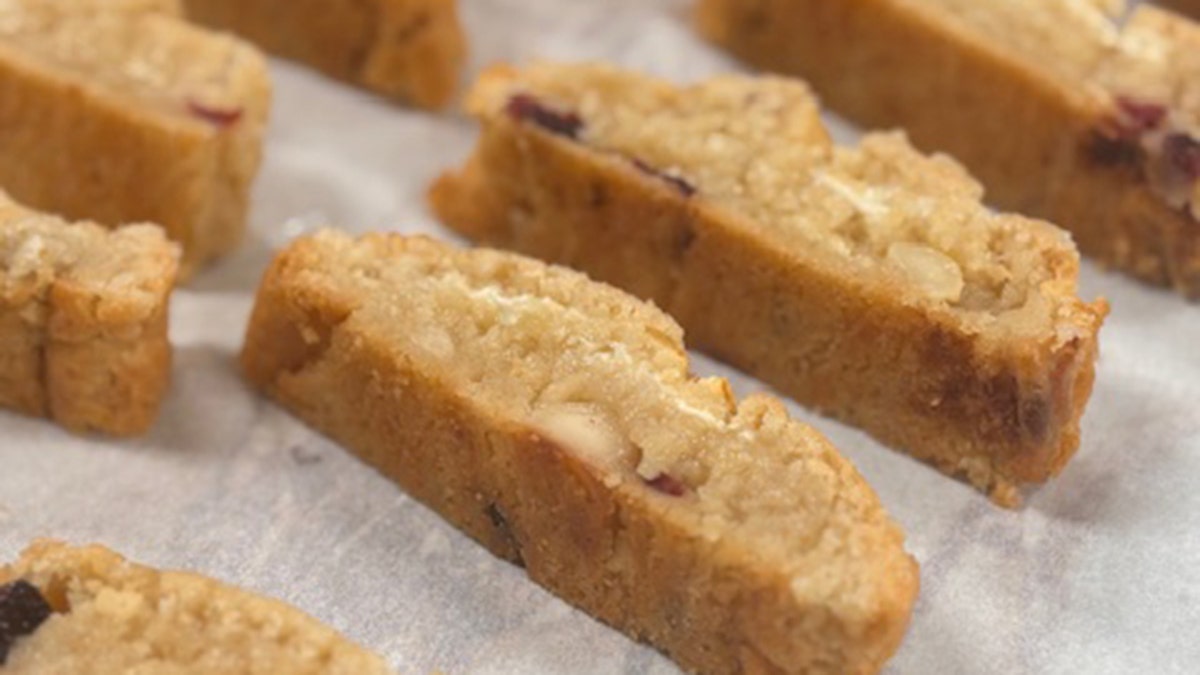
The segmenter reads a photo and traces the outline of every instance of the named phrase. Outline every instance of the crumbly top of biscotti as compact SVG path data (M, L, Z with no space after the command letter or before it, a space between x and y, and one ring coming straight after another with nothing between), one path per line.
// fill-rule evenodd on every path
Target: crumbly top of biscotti
M1199 130L1200 117L1200 28L1182 17L1144 3L1133 4L1124 0L923 0L919 2L895 0L899 4L969 32L981 44L996 45L1005 55L1026 59L1035 69L1059 78L1069 90L1106 99L1116 96L1153 101L1175 109Z
M118 325L137 323L158 311L175 283L179 255L178 246L168 240L159 226L144 224L110 230L93 223L69 223L59 218L25 209L0 191L0 306L19 307L40 300L55 286L70 287L73 292L92 299L90 310L99 324ZM38 313L29 313L30 318L35 321Z
M460 250L427 239L371 234L358 240L327 230L297 241L278 258L267 278L294 298L319 298L348 314L332 339L343 337L390 361L410 364L504 426L524 424L549 438L599 473L605 483L700 538L739 550L789 582L797 598L838 608L841 618L901 605L915 592L915 567L903 550L903 537L858 473L817 431L791 419L777 400L761 395L737 402L724 379L691 377L679 325L653 306L574 271L487 249Z
M774 242L781 251L857 283L872 285L903 302L950 313L957 319L994 332L1044 333L1048 329L1072 330L1057 319L1082 307L1077 297L1078 254L1067 233L1048 224L1013 215L994 214L981 204L982 188L959 165L946 157L921 155L898 133L868 135L857 148L834 146L821 122L815 98L804 84L789 79L722 76L688 87L679 87L653 78L600 65L537 63L519 71L499 66L483 76L467 103L484 120L518 119L607 154L679 191L682 196L719 210L723 222Z
M1135 6L1121 0L894 0L898 11L911 11L948 30L957 31L1001 58L1022 64L1027 72L1043 77L1071 99L1087 107L1094 118L1087 149L1091 161L1100 166L1133 164L1141 169L1149 186L1170 208L1189 214L1200 223L1200 24L1143 2Z
M49 76L68 78L84 87L128 100L130 105L142 111L166 111L185 119L221 128L247 118L260 122L266 117L270 87L264 58L255 48L231 35L213 32L189 24L181 18L178 0L88 0L84 2L64 0L0 0L0 58L37 69Z
M369 675L391 673L381 660L293 607L190 573L159 571L135 564L100 546L72 547L54 541L39 541L30 546L15 564L0 570L0 584L21 580L35 586L54 612L30 634L16 640L3 671L8 674L115 675L126 673L170 673L174 675L237 673L248 675L306 674Z

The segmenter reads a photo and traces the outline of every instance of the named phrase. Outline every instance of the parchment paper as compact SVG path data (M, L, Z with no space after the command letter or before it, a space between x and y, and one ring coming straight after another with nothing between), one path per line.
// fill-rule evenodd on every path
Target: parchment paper
M11 559L31 538L48 535L79 542L99 541L147 564L196 570L290 601L386 656L403 673L677 673L671 662L571 609L526 579L523 571L498 561L347 454L247 389L234 364L254 288L273 248L325 221L352 230L387 229L447 236L424 211L423 190L442 168L461 162L473 141L474 125L460 115L434 116L393 106L288 64L275 63L277 102L263 171L255 191L253 227L243 249L176 294L173 307L174 382L160 422L148 438L124 443L73 437L44 422L0 412L0 557ZM1197 673L1200 661L1200 307L1086 264L1083 296L1107 295L1114 309L1102 336L1103 356L1079 454L1061 478L1031 497L1022 511L1001 511L976 492L849 429L791 406L795 414L822 429L859 466L908 533L908 546L922 564L922 592L911 631L888 673ZM599 58L685 80L738 67L697 40L687 27L684 0L464 0L464 12L473 41L475 67L498 58ZM763 385L697 356L697 372L729 376L742 396Z

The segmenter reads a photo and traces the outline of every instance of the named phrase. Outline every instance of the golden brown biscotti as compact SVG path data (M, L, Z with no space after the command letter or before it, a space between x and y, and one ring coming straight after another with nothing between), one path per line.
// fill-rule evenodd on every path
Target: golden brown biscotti
M90 219L109 226L141 221L160 223L183 248L182 273L187 276L202 264L238 245L245 223L250 186L259 165L271 91L264 59L255 49L237 39L195 28L177 16L178 2L161 0L3 0L0 4L0 185L25 204L74 219Z
M156 570L130 562L102 546L72 547L53 540L35 541L14 564L0 569L0 671L8 675L125 675L130 673L173 675L382 675L391 673L382 660L292 606L191 573Z
M570 265L657 303L685 327L691 344L752 373L803 403L842 418L952 474L961 474L1003 504L1016 504L1018 484L1043 482L1062 469L1079 445L1079 420L1090 393L1104 304L1085 305L1076 295L1078 255L1066 234L1049 224L989 212L980 203L981 189L959 166L946 158L921 156L899 134L869 134L858 148L832 145L808 88L791 79L724 76L687 88L601 66L542 63L521 71L500 67L485 74L470 95L469 108L484 124L480 143L464 171L445 175L430 192L434 209L447 225L479 241Z
M450 100L456 90L465 56L465 38L459 20L456 0L361 0L353 2L330 2L326 0L184 0L189 17L210 26L235 31L273 53L310 65L332 77L427 108L440 108Z
M1191 17L1200 17L1200 0L1159 0L1158 4Z
M134 225L111 231L91 223L72 224L22 208L0 192L0 406L53 420L74 431L98 431L116 435L133 435L146 431L154 421L169 380L171 350L168 338L168 303L178 268L178 250L156 225Z
M789 418L779 401L762 395L736 402L725 380L692 378L678 325L650 305L572 271L506 253L485 250L461 251L427 239L372 234L357 240L327 230L295 242L274 260L260 287L241 361L250 380L310 424L341 443L500 557L524 566L533 580L606 623L657 647L694 673L874 673L893 652L905 632L918 584L916 563L903 550L903 536L856 470L818 432Z
M1153 283L1172 286L1188 297L1200 299L1200 26L1145 3L1131 12L1122 0L700 0L698 26L711 40L758 67L806 77L834 109L867 126L903 126L920 148L950 152L983 181L996 205L1049 219L1071 230L1081 249L1103 263Z

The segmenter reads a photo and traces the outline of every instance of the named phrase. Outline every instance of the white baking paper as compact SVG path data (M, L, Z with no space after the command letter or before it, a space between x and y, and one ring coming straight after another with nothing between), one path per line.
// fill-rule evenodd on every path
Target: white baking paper
M287 64L275 63L276 105L263 172L255 190L252 231L239 252L201 275L173 301L174 382L158 426L145 439L123 442L73 437L42 421L0 412L0 558L11 559L33 537L51 536L79 542L99 541L149 565L196 570L292 602L384 655L405 673L677 673L670 661L571 609L526 579L523 571L495 559L382 478L247 388L234 364L255 286L273 248L323 222L358 231L385 229L447 237L424 209L423 191L440 170L462 161L474 140L474 125L461 115L437 116L397 107ZM1001 511L973 490L875 443L863 434L792 407L794 413L825 431L858 466L908 533L908 547L922 565L922 590L909 637L887 671L894 674L1025 673L1198 673L1200 661L1200 307L1086 264L1082 293L1109 297L1114 309L1102 335L1103 356L1079 454L1060 479L1033 494L1022 511ZM687 27L687 0L463 0L473 44L473 71L490 60L547 57L607 60L683 80L739 67L696 39ZM764 388L760 383L697 356L697 372L730 376L741 395Z

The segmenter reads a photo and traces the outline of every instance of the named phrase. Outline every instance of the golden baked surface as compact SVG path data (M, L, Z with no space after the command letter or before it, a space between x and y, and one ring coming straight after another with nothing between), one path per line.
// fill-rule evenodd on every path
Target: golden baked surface
M523 563L535 580L617 628L660 647L687 667L710 673L769 662L768 672L801 672L820 663L849 672L874 672L892 652L903 634L917 587L916 565L903 549L902 536L858 473L814 430L790 419L778 401L761 395L737 402L724 380L690 377L679 327L658 309L572 271L489 250L459 250L425 239L373 234L357 240L329 230L296 241L276 259L260 290L242 358L249 378L305 420L340 441L498 554Z
M159 226L133 225L111 231L91 223L71 223L23 208L0 191L0 404L25 413L48 417L74 430L126 435L144 432L155 418L169 378L170 350L167 335L167 307L178 269L178 247L168 242Z
M0 12L0 185L30 206L110 226L143 221L161 224L183 248L184 275L236 245L244 228L250 184L257 173L270 98L265 59L257 51L233 37L203 30L181 20L178 3L137 0L75 2L30 0L2 0Z
M73 547L45 539L32 544L13 565L0 569L0 584L22 580L36 587L54 611L33 633L16 641L3 668L5 674L118 675L129 673L159 673L177 675L232 673L251 675L382 675L392 672L379 659L297 609L199 575L182 572L161 571L135 564L100 546Z
M539 63L520 70L502 67L486 72L468 97L469 110L483 122L483 137L463 171L447 173L430 191L433 208L447 225L479 240L581 269L658 303L682 323L692 343L770 382L799 401L843 418L1012 504L1020 483L1045 481L1062 469L1078 445L1079 419L1090 391L1103 303L1085 304L1077 295L1079 257L1067 233L1045 222L989 211L982 203L982 189L955 161L916 152L900 134L869 134L857 147L834 146L820 121L815 99L804 84L786 78L723 76L685 87L601 65Z
M706 37L758 66L807 78L833 108L866 126L905 128L921 148L948 152L964 163L987 185L990 199L1000 206L1049 219L1071 231L1084 252L1147 281L1172 286L1189 297L1200 297L1200 25L1153 5L1115 0L864 0L830 4L815 0L704 0L697 5L697 24Z

